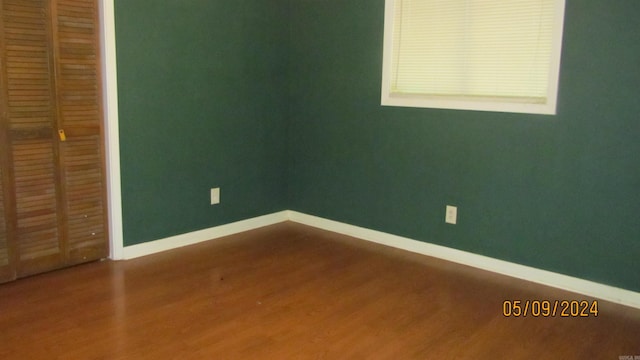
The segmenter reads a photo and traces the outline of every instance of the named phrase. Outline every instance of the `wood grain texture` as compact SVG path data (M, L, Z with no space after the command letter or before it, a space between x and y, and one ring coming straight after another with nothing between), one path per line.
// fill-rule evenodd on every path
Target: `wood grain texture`
M0 165L0 274L4 272L1 269L8 267L9 261L6 222L4 221L5 217L4 202L5 204L4 198L3 175L2 167ZM4 276L0 275L1 280Z
M56 57L59 112L59 127L65 129L69 140L61 145L60 164L62 172L64 210L68 221L65 225L68 263L75 264L108 256L108 239L106 215L106 190L102 122L101 61L99 32L98 3L94 0L56 0L53 9L55 21L54 26Z
M98 7L96 0L0 0L0 82L2 114L0 147L4 194L0 220L6 229L0 242L0 282L106 257L108 253L105 168L102 118ZM66 134L65 139L57 137L59 130Z
M577 295L559 290L291 223L283 223L213 241L123 262L97 262L0 285L0 357L5 359L377 359L617 359L621 355L640 355L640 311L601 301L599 316L586 318L504 318L501 305L505 299L583 299Z
M15 238L8 240L16 243L17 271L19 277L58 267L63 263L59 225L62 219L58 211L59 203L58 169L57 164L58 152L53 130L56 126L56 110L55 73L53 67L53 50L51 40L51 24L48 1L36 0L22 1L2 0L4 37L5 45L2 57L4 61L6 99L7 121L11 130L10 143L3 145L3 151L10 150L13 176L12 189L15 193Z

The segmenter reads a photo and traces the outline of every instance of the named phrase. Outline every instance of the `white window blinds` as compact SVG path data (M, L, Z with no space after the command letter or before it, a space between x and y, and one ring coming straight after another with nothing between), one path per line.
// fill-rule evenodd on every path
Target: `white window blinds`
M480 101L537 104L549 104L551 99L555 110L555 103L564 1L550 0L386 0L393 5L387 8L386 21L385 37L385 62L388 90L389 96L407 96L418 95ZM393 19L388 18L391 10ZM386 44L390 39L393 45Z

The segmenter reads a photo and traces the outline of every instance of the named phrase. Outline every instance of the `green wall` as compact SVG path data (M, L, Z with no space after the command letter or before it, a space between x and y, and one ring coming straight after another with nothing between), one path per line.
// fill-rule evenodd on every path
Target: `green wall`
M636 0L568 0L557 116L385 107L379 106L384 0L166 0L162 1L116 0L122 190L125 246L288 209L621 287L640 292L640 119L640 41L640 3ZM448 203L459 207L458 226L444 224L444 208ZM207 190L215 186L222 187L222 204L210 207Z
M289 208L302 212L629 289L640 291L640 40L640 2L636 0L567 0L558 112L556 116L510 114L504 113L380 107L380 90L384 0L296 0L291 2L291 104L290 121ZM458 205L458 226L444 224L446 204Z
M286 209L286 181L283 170L286 166L286 147L283 136L286 131L288 42L287 3L281 0L168 0L162 1L116 0L115 4L124 240L126 246L266 214ZM209 205L209 189L213 187L221 187L221 205Z

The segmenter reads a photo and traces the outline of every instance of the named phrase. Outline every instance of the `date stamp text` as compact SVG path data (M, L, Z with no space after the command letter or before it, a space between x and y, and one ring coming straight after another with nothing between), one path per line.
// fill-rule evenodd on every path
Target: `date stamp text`
M504 300L502 308L504 317L566 317L598 317L598 301L594 300L590 302L585 300Z

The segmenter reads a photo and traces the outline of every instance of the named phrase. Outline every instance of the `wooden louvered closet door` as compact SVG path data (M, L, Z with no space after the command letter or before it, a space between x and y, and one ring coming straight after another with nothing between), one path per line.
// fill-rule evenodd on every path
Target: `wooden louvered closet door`
M0 282L75 264L103 258L108 254L102 124L98 11L96 0L0 0L2 14L0 31L2 111L0 155L2 190L0 209Z

